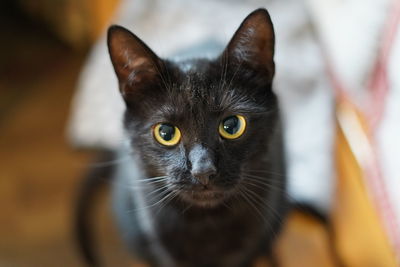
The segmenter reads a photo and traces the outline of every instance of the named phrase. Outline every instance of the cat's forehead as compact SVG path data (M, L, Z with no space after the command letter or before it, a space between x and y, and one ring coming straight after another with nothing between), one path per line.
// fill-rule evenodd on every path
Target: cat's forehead
M195 77L187 78L193 81L175 85L176 87L167 91L164 101L157 107L153 114L159 119L163 117L173 121L185 121L189 119L195 121L204 121L213 118L217 118L232 114L242 114L261 113L266 111L265 107L257 104L251 96L247 95L237 88L233 87L229 88L225 88L221 85L217 83L202 83L194 82Z
M231 95L239 94L232 91L236 90L234 86L229 90L227 90L219 80L219 74L217 69L212 64L212 63L205 60L199 60L197 61L187 61L179 64L179 73L176 78L172 88L167 89L167 95L165 105L170 106L169 110L180 109L183 105L188 110L201 113L208 112L221 112L227 109L222 98L227 98L229 95L227 91L231 91Z
M226 65L221 64L218 60L196 59L177 62L167 62L167 71L163 74L160 94L163 96L155 101L151 101L149 113L152 120L160 121L165 120L173 122L195 121L204 122L212 118L220 119L223 115L246 113L258 113L267 111L265 105L260 104L260 99L256 99L254 96L255 89L251 82L243 82L243 74L235 69L233 78L226 69Z
M215 58L194 58L184 59L178 58L176 59L171 61L174 67L178 69L179 69L179 71L187 75L189 75L199 73L204 73L213 66L214 61L215 63Z

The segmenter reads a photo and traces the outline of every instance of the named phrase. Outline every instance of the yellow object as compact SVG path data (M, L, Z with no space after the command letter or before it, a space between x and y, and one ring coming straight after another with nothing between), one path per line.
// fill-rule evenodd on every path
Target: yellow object
M236 139L243 135L244 132L246 128L246 121L244 117L240 115L235 115L226 118L220 123L219 128L219 132L222 137L226 139ZM226 124L227 120L233 119L231 118L236 118L237 127L234 127L231 133Z
M21 7L33 18L42 22L62 40L76 48L85 48L97 40L101 35L105 33L105 30L110 24L111 19L116 9L119 4L120 0L37 0L18 0Z
M178 127L169 124L163 123L158 123L153 129L154 138L161 144L167 146L173 146L179 143L179 142L181 138L181 133Z

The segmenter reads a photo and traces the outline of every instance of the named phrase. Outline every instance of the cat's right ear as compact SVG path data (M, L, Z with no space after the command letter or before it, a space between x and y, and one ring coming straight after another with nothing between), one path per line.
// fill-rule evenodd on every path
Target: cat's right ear
M246 17L230 41L224 53L230 59L234 62L240 64L244 63L253 68L259 70L263 70L268 76L271 81L275 72L274 55L275 37L273 25L269 14L266 9L261 8L254 11Z
M161 60L146 44L135 35L128 30L120 26L113 25L108 30L108 40L107 40L109 52L113 66L119 81L120 89L122 95L126 102L130 102L133 98L137 98L148 85L156 80L159 75Z

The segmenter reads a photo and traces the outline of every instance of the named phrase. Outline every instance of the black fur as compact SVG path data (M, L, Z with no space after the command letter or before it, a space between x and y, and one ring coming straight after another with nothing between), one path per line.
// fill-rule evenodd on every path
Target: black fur
M272 24L266 10L260 9L255 11L246 18L222 54L214 60L198 59L178 63L158 58L138 37L118 26L110 27L108 41L111 58L119 81L121 93L127 105L124 120L125 129L134 155L130 164L139 166L143 177L117 177L118 185L114 191L116 218L122 234L133 254L146 260L154 266L187 266L202 267L225 266L248 266L257 256L268 253L285 217L287 209L285 168L279 107L277 99L272 90L272 78L274 74L274 36ZM167 122L178 127L183 134L180 143L172 147L163 146L154 139L152 130L155 124ZM233 115L244 116L248 124L243 135L234 140L223 139L218 132L218 126L224 118ZM193 160L200 160L189 155L196 149L201 150L205 161L210 162L215 170L207 185L202 184L192 173ZM141 188L130 188L129 183L138 179L167 175L168 178ZM130 211L143 209L151 219L152 235L144 229L142 215ZM134 198L143 194L145 203L140 203ZM160 254L160 248L169 259L169 263ZM120 181L125 181L126 185L122 187ZM129 163L121 168L130 168ZM154 194L158 190L162 193Z

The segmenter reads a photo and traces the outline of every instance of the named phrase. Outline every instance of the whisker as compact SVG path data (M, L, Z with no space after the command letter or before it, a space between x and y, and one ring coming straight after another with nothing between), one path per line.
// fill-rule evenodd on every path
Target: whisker
M244 184L246 184L263 190L267 188L274 190L277 190L282 193L293 203L298 203L298 201L292 196L289 193L285 188L284 186L280 187L278 186L283 184L272 184L266 183L263 181L255 180L251 180L249 177L249 180L245 179L244 178L241 182ZM251 181L252 183L248 182Z
M146 206L133 209L126 211L129 212L136 212L141 210L145 210L155 206L159 204L158 203L162 202L172 191L168 192L168 188L165 187L164 190L157 190L159 191L157 195L152 197L152 198L147 200L147 202L151 202L156 199L160 196L166 193L168 193L160 199L159 199L154 203L152 203Z
M255 179L255 178L243 176L245 179L242 180L243 183L248 183L251 185L256 186L263 189L268 188L282 191L286 191L286 187L284 183L272 183L268 181L260 180ZM252 183L249 183L250 181Z
M283 181L277 180L268 180L263 177L259 177L246 175L242 175L243 178L247 178L247 179L257 183L260 184L268 186L282 186L279 188L285 188L283 187L287 184ZM246 179L242 179L245 180L247 180Z
M270 185L268 184L260 184L254 183L252 182L257 182L259 181L247 180L243 180L242 183L244 184L251 185L259 189L263 189L263 190L267 188L270 188Z
M242 196L247 202L256 212L262 219L262 221L266 222L266 218L264 216L261 212L250 199L251 199L246 192L242 190L243 188L244 187L240 188L239 187L239 192L240 192Z
M134 154L134 151L130 150L131 151L127 151L127 154L121 157L107 161L105 161L93 162L89 164L89 167L94 168L99 168L111 166L124 162L133 158L129 157ZM122 145L122 140L121 143Z
M151 207L157 206L158 205L164 201L164 200L168 199L171 195L172 194L176 193L175 191L171 191L167 193L167 195L162 198L155 203L150 206Z
M159 176L157 177L153 177L142 179L137 179L124 183L113 181L112 183L114 184L118 184L132 188L141 189L146 188L150 185L156 184L167 181L169 177L170 176Z
M241 172L250 174L253 173L262 173L276 175L283 177L284 175L282 173L274 172L266 170L244 170Z
M169 198L165 200L164 205L163 203L156 212L155 215L156 215L169 203L180 193L177 191L172 191L172 193L168 195L170 196Z
M261 182L263 181L252 180L248 178L246 179L248 180L244 180L241 182L246 183L255 187L257 187L260 189L269 189L278 190L279 192L283 192L287 190L285 186L281 185L281 186L277 184L272 184Z
M190 208L194 205L190 203L188 206L187 204L187 207L182 211L182 215L183 214L190 209Z
M272 212L271 215L276 217L278 219L278 223L281 224L283 224L283 222L280 215L273 209L267 204L266 200L263 199L254 192L250 190L243 187L244 192L246 192L248 197L252 200L254 204L253 208L258 205L264 208L266 208ZM263 221L268 227L274 236L277 237L278 234L277 233L273 228L269 221L260 213L262 212L258 210L260 209L256 209L260 212L257 212L260 214L263 219ZM257 197L257 199L251 198L251 196L256 197Z
M170 176L156 176L158 177L153 177L142 179L136 179L133 181L137 182L135 181L144 182L156 180L160 180L165 178L165 179L169 177Z
M230 206L224 201L223 200L221 204L225 207L231 211L233 211L233 208Z
M283 223L280 215L270 206L268 202L256 193L249 188L245 188L245 186L243 189L254 197L258 199L261 205L262 205L269 209L276 217L280 222L281 223Z
M148 182L149 183L144 182L140 182L136 184L134 183L131 184L132 187L145 188L149 186L150 185L158 184L164 182L168 180L169 179L164 179L166 180L160 180Z
M152 191L148 194L147 195L146 197L149 197L155 194L156 193L161 191L166 188L169 188L169 185L167 184L163 186Z

